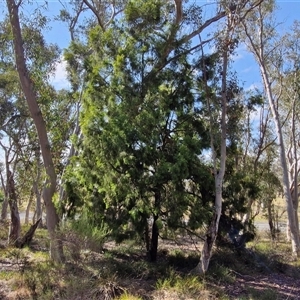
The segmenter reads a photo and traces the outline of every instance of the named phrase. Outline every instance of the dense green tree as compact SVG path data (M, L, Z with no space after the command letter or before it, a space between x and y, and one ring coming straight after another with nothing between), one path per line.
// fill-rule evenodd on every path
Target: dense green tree
M200 104L194 94L193 66L188 56L191 47L189 43L182 43L180 48L176 48L169 63L157 70L161 57L167 49L165 44L170 28L175 37L176 28L161 16L156 15L167 8L160 2L132 3L126 9L124 21L112 26L104 32L98 27L91 31L90 43L95 53L86 60L87 73L89 86L85 99L81 122L83 137L79 159L75 166L75 174L81 186L81 192L90 200L94 217L111 225L118 238L129 236L131 230L145 239L147 249L151 260L156 260L159 230L163 226L174 228L183 225L185 216L189 217L191 227L196 228L205 222L211 210L210 195L201 192L200 186L208 186L212 183L209 168L205 166L199 157L203 149L209 147L206 124L196 112L196 106ZM196 191L190 188L192 181L196 187ZM137 6L140 14L136 15ZM75 179L71 177L69 183Z

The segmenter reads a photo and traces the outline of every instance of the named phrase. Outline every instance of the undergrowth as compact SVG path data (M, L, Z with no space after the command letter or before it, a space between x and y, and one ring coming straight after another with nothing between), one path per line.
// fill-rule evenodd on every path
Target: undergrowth
M107 237L107 232L105 228L99 228L88 236L84 236L83 223L65 227L61 234L67 259L65 264L54 264L49 260L47 244L49 240L45 229L38 229L31 246L25 249L5 248L0 249L0 255L3 262L7 263L7 269L0 271L0 282L4 282L9 287L5 293L12 299L37 299L48 300L57 299L72 300L81 299L128 300L193 299L197 300L214 299L269 300L281 299L277 291L269 288L260 291L253 285L245 286L238 299L232 295L228 287L234 287L238 278L254 277L276 272L300 279L299 261L290 259L289 247L282 241L276 245L266 239L256 240L249 244L246 250L237 252L229 248L216 248L212 257L208 273L203 276L197 276L190 273L199 261L199 253L194 250L184 250L172 247L159 250L157 263L149 263L142 247L134 241L124 241L120 246L112 242L105 244ZM7 299L3 294L0 298Z

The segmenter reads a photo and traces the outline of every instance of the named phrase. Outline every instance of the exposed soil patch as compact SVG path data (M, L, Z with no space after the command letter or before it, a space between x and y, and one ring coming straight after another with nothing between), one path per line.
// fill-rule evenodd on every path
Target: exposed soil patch
M226 289L226 294L233 299L239 299L246 296L249 296L250 293L255 294L262 293L267 291L271 291L276 292L277 296L276 299L279 300L295 299L300 299L300 280L290 277L286 275L277 273L266 275L260 275L252 276L246 275L236 274L236 279L234 283L223 287Z

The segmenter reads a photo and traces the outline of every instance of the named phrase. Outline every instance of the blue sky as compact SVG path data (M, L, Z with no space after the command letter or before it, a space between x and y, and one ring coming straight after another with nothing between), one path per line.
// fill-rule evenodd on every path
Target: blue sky
M234 67L238 73L238 77L241 83L243 83L245 89L249 89L260 84L260 76L258 68L252 56L252 54L248 53L246 47L241 44L238 49L235 59ZM282 1L277 1L278 9L276 13L276 17L278 21L284 23L280 26L284 31L296 20L300 20L300 0L291 0L287 1L281 0ZM67 48L70 42L70 37L66 25L58 21L52 23L52 28L47 34L47 39L49 42L56 43L62 48ZM58 87L62 87L66 84L64 70L64 65L59 65L54 82ZM48 0L48 12L49 16L58 15L60 10L62 7L60 3L56 0ZM206 5L207 8L206 17L209 17L212 12L209 12L209 7L212 1L210 0L196 0L195 2L200 5Z
M244 45L241 45L238 50L238 56L234 66L235 66L239 76L238 77L244 84L244 89L249 89L255 86L260 86L261 79L260 78L259 68L253 58L252 54L249 53ZM276 12L276 18L278 22L282 22L282 25L279 27L285 32L293 23L296 20L300 21L300 0L291 0L289 1L277 1L278 9Z
M243 83L245 90L249 89L260 84L260 76L258 68L251 54L249 53L244 45L240 45L237 52L237 56L235 58L234 68L237 72L240 83ZM281 27L283 31L290 27L294 20L300 21L300 0L281 0L276 2L279 7L276 13L277 20L283 23ZM70 36L66 24L55 20L51 25L51 29L46 32L46 38L48 42L57 43L61 49L67 48L70 42ZM53 80L53 84L58 88L68 87L65 70L64 62L63 62L57 66L57 71ZM48 0L48 9L45 13L52 19L59 14L60 9L62 9L61 3L57 0ZM205 17L208 18L213 15L212 7L213 7L215 0L193 0L198 4L204 6ZM24 10L27 15L30 15L33 6L27 6L28 8ZM1 0L0 3L1 10L5 11L5 3ZM37 0L38 5L42 5L45 0ZM66 4L69 2L63 0L61 2Z
M261 81L258 68L251 54L248 53L246 47L242 45L238 48L236 59L234 66L238 74L238 78L242 84L244 82L244 88L248 89L255 86L259 86ZM291 0L287 1L281 0L283 1L277 1L279 8L276 13L277 19L283 23L281 27L285 30L290 27L294 20L300 21L300 0ZM70 36L66 24L56 21L52 23L52 28L47 32L46 37L47 41L53 43L57 43L62 49L68 47L70 40ZM58 64L56 73L52 81L57 88L68 88L68 83L66 79L65 65L63 61L62 63ZM48 10L47 14L52 18L57 15L62 7L58 0L48 0ZM0 19L5 15L1 12L6 12L5 3L4 1L0 1ZM196 0L195 2L200 5L205 5L210 6L212 2L211 0ZM25 14L30 15L30 8L28 8ZM208 10L206 17L210 16L212 12ZM44 0L38 0L38 4L44 3ZM2 155L0 150L0 160Z
M249 89L260 84L260 74L257 65L253 59L252 54L248 53L246 48L244 45L240 45L237 52L237 56L235 58L234 68L237 72L240 83L243 83L245 90ZM281 27L283 31L290 27L294 20L300 21L300 0L281 0L276 2L279 8L276 13L277 20L283 23ZM62 49L67 48L70 42L70 36L66 24L55 20L51 25L52 28L46 33L46 38L48 42L57 43ZM64 62L63 62L57 66L57 71L53 80L53 82L57 88L69 87L66 80L65 67ZM52 19L59 14L60 9L62 9L61 3L57 0L48 0L48 9L46 14ZM205 17L207 18L211 17L214 13L212 9L214 0L193 0L198 4L204 7ZM25 9L27 15L30 15L33 6L28 6ZM1 0L0 9L5 11L5 3ZM41 5L46 1L42 0L37 0L38 5ZM61 2L66 4L69 2L63 0Z

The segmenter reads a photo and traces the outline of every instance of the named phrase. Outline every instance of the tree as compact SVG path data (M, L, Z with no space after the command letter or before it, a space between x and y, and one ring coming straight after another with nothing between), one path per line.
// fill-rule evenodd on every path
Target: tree
M274 24L272 22L272 13L274 9L274 1L268 1L261 4L252 12L247 21L245 19L242 23L245 34L247 38L249 49L253 54L260 68L263 83L266 95L268 99L274 122L280 154L280 158L282 171L284 196L286 201L289 224L291 232L292 246L292 251L295 256L299 255L300 244L298 224L296 221L295 212L296 206L294 207L293 201L290 188L290 183L286 153L286 146L284 140L282 128L282 121L279 115L278 104L281 98L281 92L277 93L274 89L274 83L280 81L281 76L279 72L282 68L282 62L280 50L280 40L276 37Z
M262 167L260 162L267 149L274 144L276 137L272 136L270 125L270 111L266 102L266 98L257 90L253 93L251 93L247 104L247 114L246 119L247 124L245 130L246 136L245 143L241 160L240 160L243 171L247 175L250 180L251 188L252 192L248 196L247 203L247 210L243 217L243 222L244 226L248 226L249 223L252 223L259 211L258 209L253 215L253 205L256 201L260 205L259 201L261 188L260 183L264 178L266 170ZM251 121L251 115L259 117L258 124L255 125L255 118ZM254 127L250 126L252 121L254 123Z
M283 120L282 125L283 133L286 145L287 145L287 159L289 174L290 189L293 203L296 224L298 224L298 200L299 196L298 181L298 176L300 168L299 165L299 135L296 129L299 125L299 120L298 116L299 112L299 105L298 101L300 92L299 87L299 61L300 57L299 48L299 23L295 22L289 32L282 39L284 59L284 69L282 70L280 80L273 88L277 91L281 91L281 104L279 108L281 116L286 116ZM289 226L287 226L288 230L288 240L290 240L289 233Z
M10 139L10 145L7 147L1 143L0 144L5 154L5 170L6 180L2 179L2 183L5 194L5 198L7 199L9 205L11 218L11 223L9 235L9 243L13 245L17 244L20 236L20 232L21 228L19 213L18 208L18 200L15 185L14 177L14 173L16 165L18 153L13 151L13 144ZM1 171L1 177L3 176Z
M180 49L175 50L176 58L162 69L157 71L153 69L161 54L163 36L167 36L169 28L163 28L164 20L157 19L155 14L166 7L158 3L152 7L147 3L139 4L143 14L137 19L136 14L137 5L132 3L125 12L126 23L120 27L116 25L103 33L101 29L94 29L91 33L91 45L99 52L88 59L86 63L89 88L84 103L81 122L83 133L83 141L75 175L82 186L89 199L93 199L91 204L94 217L109 223L118 239L126 237L133 230L144 238L150 261L156 261L159 231L164 226L175 228L182 225L184 214L189 214L195 228L204 222L208 203L198 197L186 188L188 181L192 181L194 177L203 181L209 172L197 157L208 143L203 122L194 111L196 99L193 95L193 69L187 56L189 44L182 44ZM154 27L160 26L160 36L155 32ZM201 220L196 220L195 215L202 216ZM119 40L113 39L118 34ZM103 42L99 46L99 38ZM92 160L98 163L91 164Z
M47 226L51 240L50 252L52 259L59 262L63 260L63 254L55 233L59 223L59 218L52 200L54 194L56 189L56 174L54 165L44 117L38 103L38 97L33 80L26 64L26 60L24 54L23 40L19 18L19 9L21 2L16 3L14 0L6 0L12 31L16 65L23 92L25 96L30 114L35 124L41 149L45 169L47 176L45 188L43 193L43 197L45 202L47 215Z

